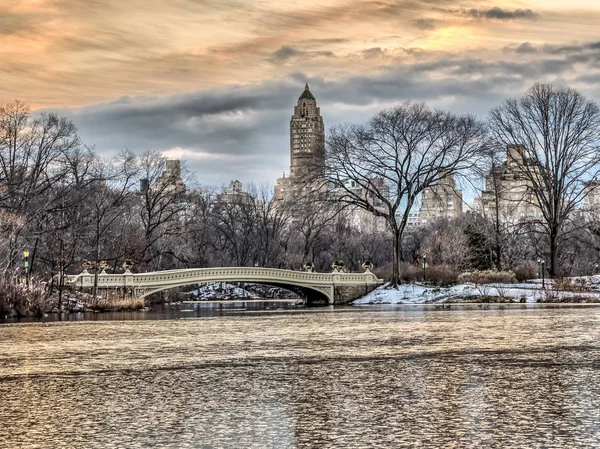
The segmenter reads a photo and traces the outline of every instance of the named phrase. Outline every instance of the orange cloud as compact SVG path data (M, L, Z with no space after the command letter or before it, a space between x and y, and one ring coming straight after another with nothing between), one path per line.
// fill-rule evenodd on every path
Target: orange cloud
M393 63L435 60L440 53L492 59L502 57L502 47L524 43L559 45L592 40L596 35L600 6L575 0L570 8L538 0L527 3L436 0L331 0L313 4L298 1L234 0L219 3L212 0L182 0L175 2L151 0L0 0L0 102L18 97L35 107L78 106L110 100L123 96L163 95L199 89L280 79L297 72L326 79L336 79L356 73L376 73Z

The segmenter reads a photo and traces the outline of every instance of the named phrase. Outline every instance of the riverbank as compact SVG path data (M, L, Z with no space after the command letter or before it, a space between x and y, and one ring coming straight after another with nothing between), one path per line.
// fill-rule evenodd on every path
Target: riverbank
M215 283L198 286L183 292L176 291L164 296L164 299L150 303L147 299L135 297L124 297L94 298L92 294L76 292L63 292L60 302L56 291L49 296L42 283L33 283L28 286L11 283L0 289L0 318L41 317L50 314L64 314L90 312L120 312L147 311L155 305L218 301L276 301L287 300L294 303L303 300L296 294L278 287L271 287L258 284L247 284L235 285L227 283Z
M7 282L0 285L0 318L39 317L52 313L104 312L109 311L136 311L145 309L144 298L124 297L95 298L90 294L75 292L64 292L60 298L58 292L48 293L45 288L44 284L33 282L29 285L18 284Z
M403 284L393 289L388 283L352 303L356 305L381 304L416 304L471 303L600 303L600 276L587 276L589 277L570 278L557 281L536 279L524 283L512 284L495 283L491 284L476 284L468 283L445 287L440 287L417 283Z

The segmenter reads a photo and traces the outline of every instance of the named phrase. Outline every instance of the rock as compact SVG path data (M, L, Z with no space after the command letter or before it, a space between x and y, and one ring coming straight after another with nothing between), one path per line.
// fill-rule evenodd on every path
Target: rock
M79 312L83 312L85 308L83 304L79 303L77 303L71 307L71 312L75 312L75 313Z

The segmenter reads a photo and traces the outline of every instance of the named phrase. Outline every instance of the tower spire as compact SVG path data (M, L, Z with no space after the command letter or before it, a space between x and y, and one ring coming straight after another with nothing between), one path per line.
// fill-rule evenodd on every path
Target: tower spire
M309 90L309 86L307 82L305 85L305 90Z

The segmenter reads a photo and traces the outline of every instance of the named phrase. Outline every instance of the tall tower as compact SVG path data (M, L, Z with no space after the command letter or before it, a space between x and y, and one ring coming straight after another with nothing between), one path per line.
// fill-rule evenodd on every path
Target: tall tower
M306 182L314 181L313 176L323 172L325 159L325 144L323 120L315 98L310 91L307 83L299 98L290 121L290 176L286 177L284 172L284 176L278 179L274 191L274 200L288 200L296 198L304 189Z
M290 175L291 179L297 179L302 177L309 173L313 173L321 170L324 164L325 152L324 124L315 98L309 89L308 83L306 84L304 90L298 99L298 103L294 108L294 112L290 122L290 154L291 158Z

